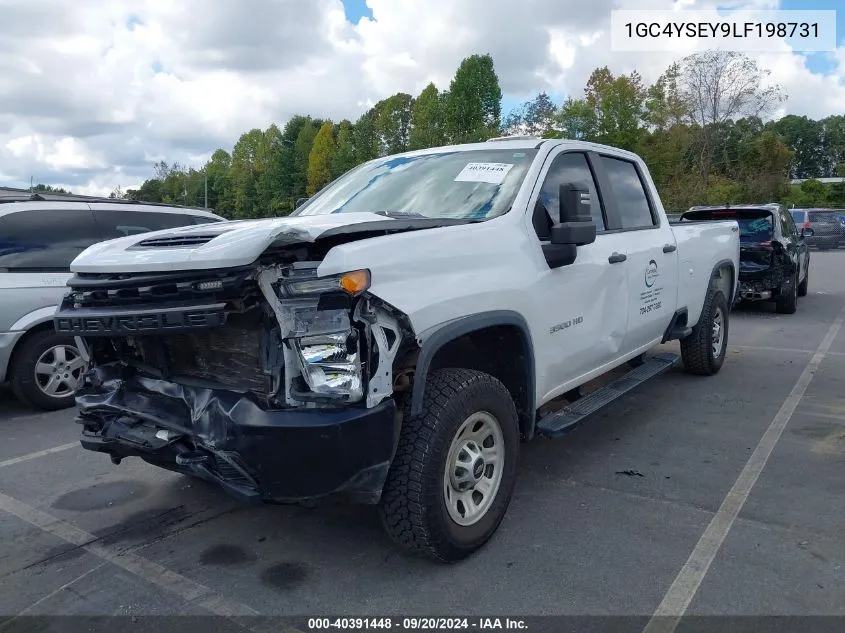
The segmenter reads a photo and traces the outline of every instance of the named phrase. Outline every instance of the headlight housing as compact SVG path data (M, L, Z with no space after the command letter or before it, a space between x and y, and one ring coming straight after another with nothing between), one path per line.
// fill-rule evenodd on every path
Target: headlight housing
M352 329L341 332L302 337L293 341L299 357L303 379L314 394L343 396L347 401L359 400L363 394L361 366L356 333Z
M370 274L368 270L358 270L319 278L314 276L314 271L302 272L295 271L280 279L277 290L287 317L282 324L283 338L287 338L299 363L302 379L310 391L315 395L336 398L349 402L360 400L363 395L363 381L358 342L358 332L352 326L349 309L317 309L320 295L331 293L341 293L352 297L360 295L370 287Z
M371 279L369 270L356 270L345 273L318 278L319 277L293 275L281 280L279 288L282 295L293 297L298 296L317 295L330 292L343 292L352 296L357 296L364 292L370 287Z

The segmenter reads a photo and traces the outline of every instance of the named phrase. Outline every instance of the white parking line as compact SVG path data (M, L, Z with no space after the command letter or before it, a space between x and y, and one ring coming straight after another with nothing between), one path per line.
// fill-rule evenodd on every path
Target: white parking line
M692 552L684 566L680 571L644 630L644 633L670 633L674 631L700 586L708 570L729 532L786 426L845 321L845 307L843 307L759 442L751 456Z
M74 584L86 578L108 564L104 561L99 564L47 594L37 600L22 610L16 615L5 621L0 624L0 632L6 630L14 621L30 612L38 606L71 587Z
M767 351L780 353L809 354L815 354L817 350L812 350L793 348L784 348L760 346L729 344L728 347L733 349L759 351ZM845 352L827 351L825 355L838 357L845 356Z
M792 348L783 348L748 345L739 345L729 344L728 347L730 348L742 350L763 351L767 351L779 353L796 354L814 354L816 350L808 350Z
M0 509L60 539L77 546L86 551L133 574L138 577L186 601L209 611L215 615L231 618L242 616L256 616L261 614L248 606L230 599L205 586L149 560L130 552L118 552L97 542L97 537L72 525L0 492Z
M0 462L0 468L16 464L34 459L80 446L79 441L74 441L76 442L69 443L17 457L8 459Z

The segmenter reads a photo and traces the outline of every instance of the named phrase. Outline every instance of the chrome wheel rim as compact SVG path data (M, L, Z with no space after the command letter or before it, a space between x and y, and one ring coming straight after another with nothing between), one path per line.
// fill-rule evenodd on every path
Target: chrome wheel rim
M724 329L724 316L721 308L717 308L713 318L712 329L712 349L714 358L719 358L722 352L722 348Z
M450 518L460 526L469 526L475 524L485 516L495 499L501 483L505 459L505 444L500 422L488 412L476 412L468 417L460 426L451 443L444 472L444 498Z
M56 345L42 353L35 365L34 373L35 381L42 393L51 398L62 398L72 395L77 389L84 373L86 364L79 351L75 347L66 345Z

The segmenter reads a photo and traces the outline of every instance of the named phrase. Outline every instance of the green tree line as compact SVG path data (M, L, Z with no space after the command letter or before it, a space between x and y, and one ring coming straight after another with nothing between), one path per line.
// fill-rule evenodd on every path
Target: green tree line
M475 54L463 60L445 91L430 83L416 96L400 92L376 103L356 120L335 122L303 114L294 116L281 128L272 123L266 130L253 129L242 134L230 153L219 148L201 169L162 162L156 165L154 175L135 190L115 194L137 200L203 206L207 195L208 206L229 218L268 217L289 214L298 199L314 193L340 175L364 161L394 153L449 144L482 141L495 136L525 134L549 138L569 138L606 144L640 153L648 165L667 210L682 210L692 205L776 201L792 206L845 206L845 184L825 185L814 179L845 174L845 115L833 115L819 121L793 115L767 121L786 95L753 60L737 52L703 52L673 62L654 84L647 84L637 72L616 76L606 67L595 69L589 78L582 94L556 105L547 93L540 93L503 118L501 110L502 93L491 55ZM811 179L799 186L788 185L791 178Z

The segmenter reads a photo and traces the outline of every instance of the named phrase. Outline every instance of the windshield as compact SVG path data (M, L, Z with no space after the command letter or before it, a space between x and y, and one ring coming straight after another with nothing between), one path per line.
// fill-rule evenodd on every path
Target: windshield
M417 156L403 156L387 157L362 165L339 178L298 209L293 215L318 215L362 212L379 213L389 217L483 220L502 215L508 211L536 154L534 149L507 150L495 149L426 154Z

